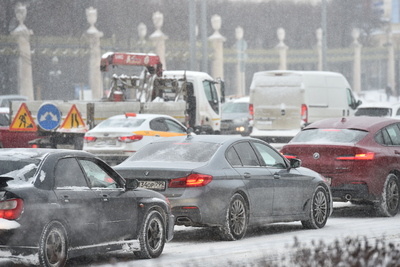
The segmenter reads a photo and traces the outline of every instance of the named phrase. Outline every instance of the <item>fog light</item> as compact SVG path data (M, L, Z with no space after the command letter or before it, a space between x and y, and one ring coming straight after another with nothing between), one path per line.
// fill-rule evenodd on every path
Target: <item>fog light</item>
M241 132L245 131L245 128L242 126L238 127L236 127L236 131Z

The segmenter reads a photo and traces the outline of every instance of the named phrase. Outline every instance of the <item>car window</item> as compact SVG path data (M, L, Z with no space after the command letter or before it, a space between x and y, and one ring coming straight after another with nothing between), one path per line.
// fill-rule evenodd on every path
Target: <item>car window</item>
M0 113L0 126L9 126L9 118L7 113Z
M238 103L228 102L224 104L222 108L222 113L247 113L249 108L249 104L247 103Z
M110 175L98 165L94 162L89 160L80 159L79 161L83 168L90 182L91 187L110 188L116 188L119 186L118 185Z
M66 187L87 187L87 183L84 175L78 163L75 158L65 158L59 160L55 168L55 188Z
M236 151L233 147L232 147L227 150L226 157L227 160L232 166L237 167L242 166L242 164L238 155Z
M360 108L355 112L355 116L365 116L382 117L390 117L392 112L390 108L384 108L373 107L369 108Z
M156 118L150 121L150 129L156 131L168 131L168 127L163 118Z
M353 144L359 141L369 133L365 131L353 129L305 129L295 136L289 143L310 143L314 144L337 143L346 143Z
M235 144L234 147L238 154L243 166L260 166L257 156L253 149L249 143L250 142L242 142Z
M176 122L172 120L168 119L165 119L165 123L166 123L169 130L167 131L171 132L182 133L186 133L186 129L180 125Z
M400 130L396 123L392 125L388 126L384 129L389 137L390 141L388 139L387 141L385 140L385 144L390 145L396 145L396 146L400 145ZM384 136L385 139L385 133L385 132L383 132Z
M286 168L286 163L283 157L276 151L270 147L264 144L256 142L253 143L253 144L263 160L268 167L285 168Z
M111 118L104 121L95 127L97 128L132 128L139 127L145 120L132 117L128 117L130 118Z

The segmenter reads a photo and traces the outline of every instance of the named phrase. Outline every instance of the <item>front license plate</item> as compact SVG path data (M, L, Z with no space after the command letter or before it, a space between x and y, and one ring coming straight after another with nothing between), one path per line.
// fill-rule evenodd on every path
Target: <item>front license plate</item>
M139 183L139 187L140 187L153 190L165 190L166 181L140 181Z

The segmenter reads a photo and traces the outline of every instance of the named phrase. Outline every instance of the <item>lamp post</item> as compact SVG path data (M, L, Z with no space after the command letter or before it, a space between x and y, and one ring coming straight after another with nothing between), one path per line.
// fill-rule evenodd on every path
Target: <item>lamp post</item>
M322 0L321 11L321 18L322 38L322 70L325 71L327 70L327 9L327 4L326 0Z

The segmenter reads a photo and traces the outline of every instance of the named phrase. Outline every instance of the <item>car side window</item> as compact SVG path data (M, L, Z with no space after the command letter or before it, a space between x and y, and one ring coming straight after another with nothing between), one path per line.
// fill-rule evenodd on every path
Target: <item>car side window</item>
M242 142L235 144L234 147L238 154L243 166L260 166L257 156L253 149L249 143L250 142Z
M55 188L66 187L88 187L87 182L80 166L75 158L63 158L65 159L60 159L57 163L55 170Z
M186 133L185 127L184 129L181 125L180 125L174 121L169 119L165 119L165 123L167 124L169 130L167 131L171 132L182 133Z
M400 144L400 130L397 124L393 124L386 127L386 130L391 140L392 145L399 146Z
M284 168L286 168L286 163L284 159L280 154L270 147L264 144L256 142L253 142L253 144L261 156L267 167Z
M226 158L229 163L234 167L238 167L242 166L242 164L238 155L236 151L232 146L231 148L229 148L226 154Z
M150 126L151 130L160 131L168 131L168 127L164 121L164 119L162 118L156 118L150 121Z
M79 161L83 168L90 182L92 189L93 187L98 188L98 187L102 188L117 188L118 186L117 182L104 170L98 165L94 162L89 160L81 159Z

